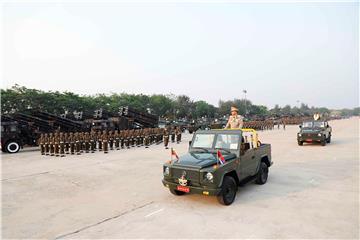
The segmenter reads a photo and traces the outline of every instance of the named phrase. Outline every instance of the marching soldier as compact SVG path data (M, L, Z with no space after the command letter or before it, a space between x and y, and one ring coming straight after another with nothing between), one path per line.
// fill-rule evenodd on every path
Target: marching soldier
M170 129L171 141L173 144L175 141L175 127L173 127Z
M97 136L98 141L98 145L99 151L102 151L102 136L101 131L98 131Z
M45 155L49 155L50 153L49 154L50 149L49 144L49 137L47 133L45 133L44 136L45 153Z
M50 156L54 156L55 155L54 146L54 141L55 141L53 133L50 133L49 138L49 144L50 152Z
M64 134L64 138L65 144L64 143L65 147L65 154L69 154L70 152L70 144L69 137L69 133L65 132Z
M90 134L90 145L91 153L94 153L96 149L97 136L95 131L91 131Z
M103 146L102 146L104 153L108 153L108 135L106 130L104 130L101 139L102 137L102 142Z
M63 132L60 132L59 137L59 145L60 157L65 157L65 140Z
M117 130L115 130L114 135L115 144L115 148L116 150L120 150L120 138L119 131Z
M164 131L164 143L165 149L168 149L169 137L169 132L167 128L165 128Z
M109 131L108 137L109 141L108 139L109 142L110 150L113 150L114 141L113 132L111 131Z
M75 138L73 132L70 132L69 137L69 138L70 154L73 155L74 155L75 151Z
M176 130L176 141L178 145L181 141L181 137L182 133L180 127L177 127Z
M83 142L84 140L84 148L86 153L89 153L90 145L90 136L88 132L85 132Z
M145 148L149 148L150 141L149 130L147 127L145 130L144 128L144 142Z
M85 147L85 141L84 143L85 137L84 132L80 132L79 135L80 148L80 152L83 153L84 153Z
M80 133L76 132L75 132L74 136L75 144L75 150L77 155L81 155L81 146L80 137Z
M40 134L40 137L38 141L40 147L41 153L41 155L45 155L45 139L44 134Z
M54 146L55 156L58 157L60 156L59 147L60 141L59 132L55 132L54 141Z
M126 131L122 130L120 132L120 146L122 150L124 147L124 142L125 132Z
M124 144L127 149L131 148L130 147L130 138L129 134L130 134L129 130L125 130L124 133Z

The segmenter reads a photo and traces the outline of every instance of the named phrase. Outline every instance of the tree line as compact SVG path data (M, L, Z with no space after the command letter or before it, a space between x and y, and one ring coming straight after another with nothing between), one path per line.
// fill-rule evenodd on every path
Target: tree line
M128 106L141 111L145 111L166 118L183 118L194 119L204 117L221 117L228 114L231 106L236 106L239 110L239 114L251 117L267 117L272 116L276 117L283 116L310 116L315 112L319 112L323 114L330 114L330 110L326 108L314 108L302 103L300 107L287 105L283 107L276 105L272 109L268 109L266 106L253 104L250 100L240 99L235 99L226 101L220 100L218 107L201 100L196 102L186 95L172 95L156 94L150 95L121 93L86 95L80 95L75 93L64 91L66 92L52 91L48 92L40 90L27 88L23 86L15 85L8 89L1 89L1 114L7 114L15 112L22 112L28 109L36 109L59 115L66 112L71 113L75 111L91 114L96 110L101 108L106 111L111 112L118 112L119 107ZM346 116L355 115L359 115L359 108L339 110L341 115Z

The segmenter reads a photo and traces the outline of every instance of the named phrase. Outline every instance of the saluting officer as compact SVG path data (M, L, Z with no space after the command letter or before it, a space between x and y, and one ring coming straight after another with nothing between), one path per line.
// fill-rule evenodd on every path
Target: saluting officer
M231 107L231 116L230 116L225 128L229 128L233 129L238 128L243 128L243 117L240 115L238 115L238 109L235 107Z

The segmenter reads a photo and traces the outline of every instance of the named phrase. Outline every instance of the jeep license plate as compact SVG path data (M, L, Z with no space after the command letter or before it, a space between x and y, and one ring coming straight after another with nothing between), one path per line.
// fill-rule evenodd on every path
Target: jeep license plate
M179 186L177 186L177 190L182 192L189 193L190 190L189 187Z

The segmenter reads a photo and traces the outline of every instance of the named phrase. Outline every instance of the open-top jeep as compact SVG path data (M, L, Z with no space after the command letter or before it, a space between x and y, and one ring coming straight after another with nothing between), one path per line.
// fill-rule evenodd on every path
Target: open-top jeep
M189 146L189 152L178 159L167 162L163 166L163 181L164 186L169 188L171 193L178 195L182 195L186 193L193 193L217 196L219 202L225 205L229 205L234 201L238 186L253 179L259 184L265 184L268 177L268 168L272 165L271 156L271 148L270 144L262 144L258 139L256 131L252 129L234 129L230 130L223 129L219 130L196 131Z
M315 121L308 121L301 123L303 124L298 127L300 127L300 131L297 135L297 139L298 145L302 146L304 142L311 143L316 142L320 142L322 146L325 146L326 144L331 142L331 134L332 130L327 121L319 120Z

